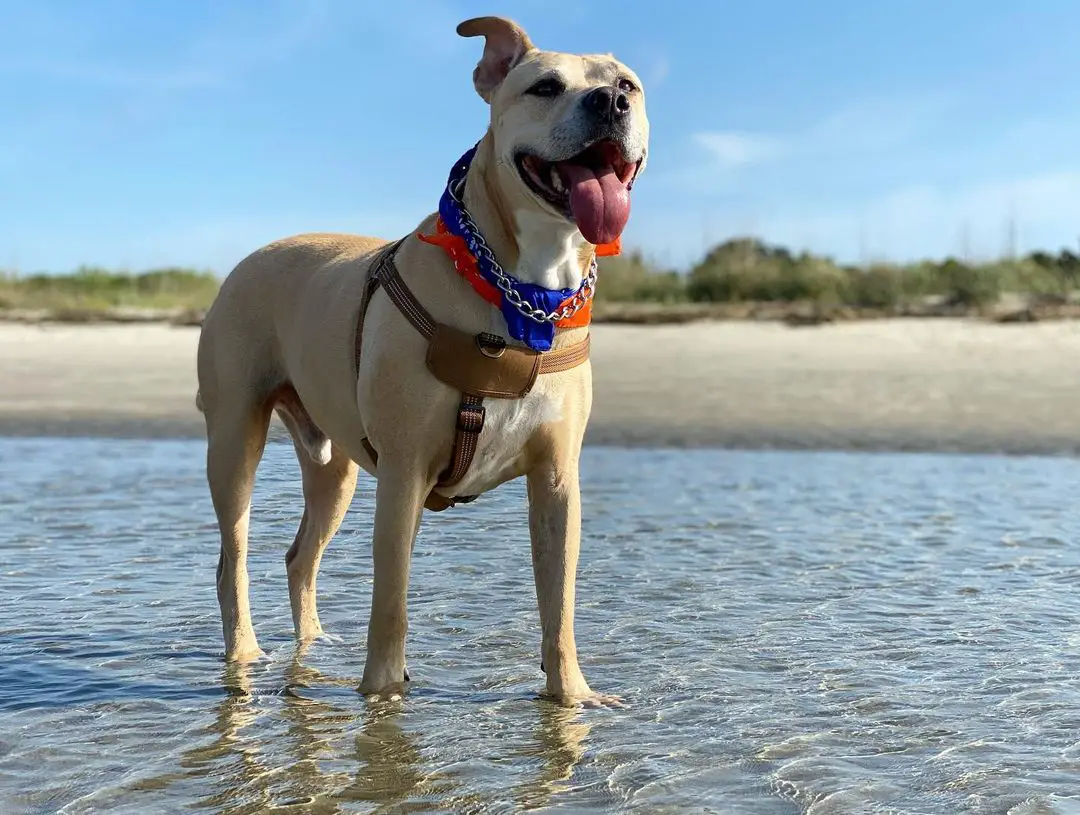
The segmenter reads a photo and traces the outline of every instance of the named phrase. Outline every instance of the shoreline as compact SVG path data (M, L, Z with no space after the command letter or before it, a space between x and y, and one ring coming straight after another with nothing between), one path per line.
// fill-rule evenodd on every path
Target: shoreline
M613 449L664 452L669 451L700 451L790 453L809 453L969 456L982 456L1020 458L1080 458L1080 445L1071 440L1015 439L1002 446L1000 438L971 438L941 443L935 439L923 439L895 434L888 439L878 437L817 443L807 439L750 435L705 433L644 439L640 430L604 427L587 434L583 447L591 449ZM201 427L169 420L132 422L121 417L113 420L89 419L29 421L0 419L0 440L75 441L115 440L119 441L190 442L205 439ZM275 419L268 436L267 444L291 444L286 432Z
M774 322L796 327L867 321L892 320L960 319L998 323L1026 323L1080 320L1080 302L1041 301L1028 297L1010 296L988 306L952 305L936 302L909 303L892 308L880 308L817 304L812 302L727 302L705 303L681 302L599 302L594 305L592 319L595 325L635 325L642 326L679 325L698 322ZM159 325L177 327L200 327L205 314L205 309L175 308L89 308L74 307L62 309L0 309L0 325L60 326L65 325Z
M595 327L593 357L594 407L585 441L586 445L643 448L714 448L736 450L810 450L1080 456L1080 375L1080 323L1068 321L1009 326L968 319L905 319L841 322L803 330L772 322L724 321L651 326L600 324ZM84 437L144 439L204 439L203 422L194 406L197 329L148 324L0 324L0 435L12 437ZM285 439L275 418L272 439Z

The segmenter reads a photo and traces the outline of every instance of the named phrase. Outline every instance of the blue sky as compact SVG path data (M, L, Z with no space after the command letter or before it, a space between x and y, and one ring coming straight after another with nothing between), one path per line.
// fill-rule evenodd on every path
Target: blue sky
M248 251L277 237L308 230L342 230L397 237L434 209L449 165L482 134L488 111L470 85L481 42L455 36L457 21L492 12L518 18L540 48L613 53L635 68L645 83L653 135L649 169L635 188L633 214L624 241L665 265L685 268L718 240L746 233L849 260L999 254L1007 248L1012 220L1018 249L1076 247L1080 229L1080 80L1080 3L1046 0L1028 6L1003 0L872 3L853 0L658 3L522 0L512 3L338 0L176 0L140 3L129 0L0 0L0 269L67 271L83 262L135 269L178 263L226 272Z

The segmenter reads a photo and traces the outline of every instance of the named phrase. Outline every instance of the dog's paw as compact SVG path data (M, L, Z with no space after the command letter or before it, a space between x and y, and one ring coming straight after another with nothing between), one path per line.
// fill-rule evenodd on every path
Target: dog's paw
M585 709L621 709L627 707L621 697L614 695L597 693L589 689L576 692L554 692L549 689L542 692L541 696L563 707Z
M406 698L407 692L407 682L394 682L377 689L366 689L362 684L358 689L369 705L377 705L385 703L396 703L401 702Z
M365 696L369 702L388 701L398 701L406 696L410 680L410 675L407 667L402 666L396 674L380 671L373 676L365 676L358 688L358 692Z
M231 652L226 652L224 658L226 663L239 665L252 664L271 661L271 657L267 653L257 646L243 649L238 649Z
M376 705L383 702L394 703L403 701L403 694L396 691L383 691L365 695L366 701L370 704Z
M623 709L627 707L622 698L616 695L594 693L580 700L579 706L588 709Z

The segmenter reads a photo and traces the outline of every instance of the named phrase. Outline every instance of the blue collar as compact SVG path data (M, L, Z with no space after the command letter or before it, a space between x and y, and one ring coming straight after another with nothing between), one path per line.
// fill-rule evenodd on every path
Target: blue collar
M467 172L478 148L477 143L453 165L439 204L439 213L449 232L464 240L470 252L475 257L480 275L500 292L500 309L512 338L539 352L550 351L554 337L555 324L562 315L554 314L570 300L580 304L579 295L586 298L592 294L586 289L591 287L595 278L595 258L589 274L578 287L554 290L521 281L511 276L502 269L463 204L463 197Z

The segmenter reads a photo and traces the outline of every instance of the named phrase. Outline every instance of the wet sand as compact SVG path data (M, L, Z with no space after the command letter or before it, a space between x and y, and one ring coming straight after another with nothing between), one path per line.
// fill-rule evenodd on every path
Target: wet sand
M707 322L668 326L597 325L594 330L594 410L587 441L593 444L903 450L1074 454L1080 450L1080 322L1003 325L952 319L903 319L843 323L807 328L751 321ZM0 325L0 434L147 437L201 437L204 425L193 404L196 389L194 359L198 329L155 325Z

